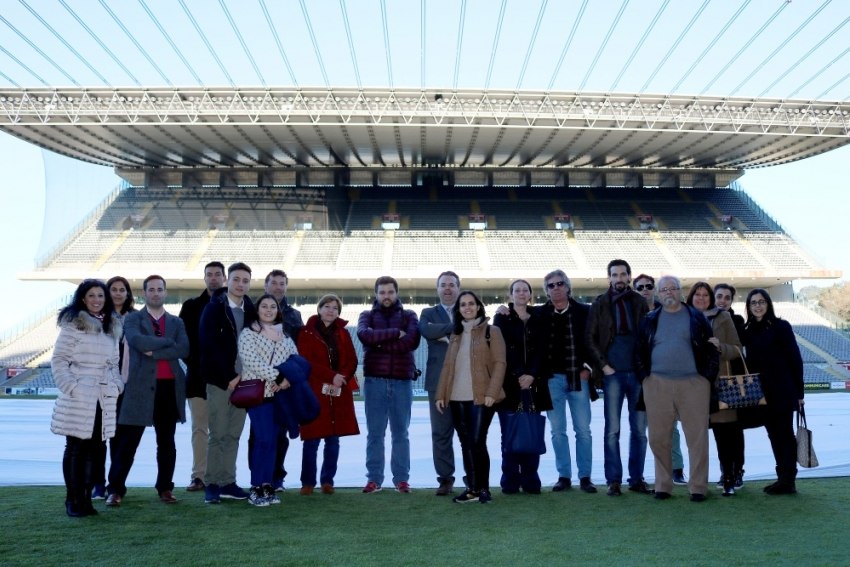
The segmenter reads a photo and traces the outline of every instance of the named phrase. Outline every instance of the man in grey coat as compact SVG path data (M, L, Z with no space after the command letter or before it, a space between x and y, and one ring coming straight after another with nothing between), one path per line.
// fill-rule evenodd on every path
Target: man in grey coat
M454 431L451 412L437 412L435 404L435 396L451 333L454 327L451 312L460 292L460 280L458 275L450 270L439 274L437 282L437 292L440 303L434 306L423 309L419 322L420 335L427 340L428 355L426 371L425 388L428 393L431 429L432 433L432 447L433 459L439 485L435 495L442 496L450 494L453 490L455 466L454 459L453 436Z
M173 495L173 476L176 462L175 431L177 422L185 423L185 410L186 376L178 360L189 356L189 341L182 319L165 312L164 301L167 295L165 278L152 274L142 283L146 306L128 315L123 323L127 346L125 356L129 355L129 374L118 416L118 428L114 442L116 447L110 467L107 506L120 506L126 491L126 480L132 466L136 452L146 426L154 426L156 434L158 475L155 486L162 502L169 504L178 502Z

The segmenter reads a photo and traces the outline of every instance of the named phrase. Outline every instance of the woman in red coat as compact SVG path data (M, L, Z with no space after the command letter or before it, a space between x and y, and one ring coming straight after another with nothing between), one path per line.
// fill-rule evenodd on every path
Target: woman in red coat
M311 317L298 335L298 352L312 364L309 382L320 404L319 416L309 424L301 426L300 433L303 442L301 487L300 494L311 495L317 482L317 456L320 439L324 439L323 461L320 477L322 493L332 494L339 453L339 437L360 434L354 410L353 393L358 387L354 374L357 368L357 358L351 338L346 328L347 321L338 318L342 308L342 301L335 294L327 294L320 298L318 305L318 314Z

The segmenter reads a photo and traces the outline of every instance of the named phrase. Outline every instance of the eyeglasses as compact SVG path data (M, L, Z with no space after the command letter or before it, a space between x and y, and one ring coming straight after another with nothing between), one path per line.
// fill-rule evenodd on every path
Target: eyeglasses
M676 287L664 287L659 289L659 292L663 293L667 293L677 291L681 289L682 288Z
M653 290L654 290L654 284L649 283L651 284L643 284L635 286L636 291Z
M759 307L767 305L767 301L763 299L759 300L750 300L749 305L753 307L759 306Z
M563 287L567 284L566 283L565 281L554 281L556 282L551 282L546 284L546 287L551 290L555 289L556 288Z

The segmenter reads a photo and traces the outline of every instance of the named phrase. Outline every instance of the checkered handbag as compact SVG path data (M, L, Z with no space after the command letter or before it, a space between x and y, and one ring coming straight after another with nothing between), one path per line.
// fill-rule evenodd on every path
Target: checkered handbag
M766 404L759 373L750 373L740 349L737 349L744 364L745 374L732 375L729 361L726 361L727 374L718 377L715 384L718 400L719 409L733 409L754 407Z

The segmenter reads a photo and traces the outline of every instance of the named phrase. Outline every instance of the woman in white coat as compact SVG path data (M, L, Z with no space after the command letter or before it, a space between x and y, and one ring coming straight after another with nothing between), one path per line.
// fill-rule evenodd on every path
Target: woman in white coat
M97 445L114 436L116 426L117 400L124 387L118 365L120 339L122 335L121 319L114 313L113 301L105 284L98 280L88 279L79 285L70 304L61 310L58 317L60 332L55 345L51 364L54 380L60 392L55 404L51 425L51 432L67 437L63 460L63 471L66 487L66 513L73 518L97 514L91 503L91 479L87 478L94 464Z

